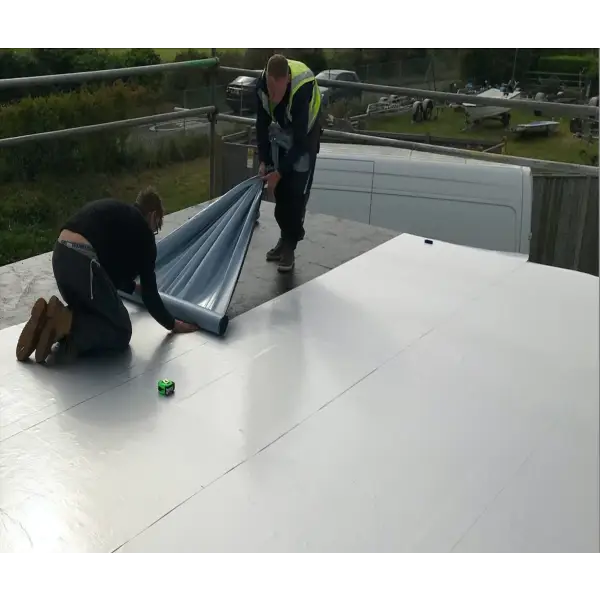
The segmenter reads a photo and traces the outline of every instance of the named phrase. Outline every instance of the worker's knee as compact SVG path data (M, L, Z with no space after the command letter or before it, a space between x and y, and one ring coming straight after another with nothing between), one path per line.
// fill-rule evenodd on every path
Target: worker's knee
M131 334L127 335L123 333L117 340L115 345L115 349L118 353L128 349L131 342Z
M128 329L124 332L123 339L123 343L125 346L129 346L132 336L132 327L130 322L129 325Z
M132 325L130 320L128 319L127 323L124 323L122 328L120 329L117 341L117 345L119 350L124 350L128 348L130 344L132 336Z

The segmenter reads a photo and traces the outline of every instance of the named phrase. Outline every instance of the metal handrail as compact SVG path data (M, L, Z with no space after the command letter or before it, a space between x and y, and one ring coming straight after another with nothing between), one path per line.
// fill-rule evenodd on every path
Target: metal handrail
M81 83L102 80L116 80L124 77L140 75L148 75L179 70L198 68L210 68L219 66L219 61L217 57L203 59L132 67L48 75L14 78L0 79L0 90L29 88L33 87L69 83Z
M234 74L258 75L263 71L220 66L215 49L212 49L213 58L126 68L0 80L0 90L72 82L82 82L103 79L118 79L125 76L142 75L185 69L214 68L211 87L214 93L216 78L214 74L217 70ZM475 151L345 132L326 130L325 137L377 143L381 145L469 158L490 162L519 165L540 169L550 169L561 172L574 172L597 176L599 171L597 167L503 155L484 153ZM598 107L578 106L527 100L511 100L470 95L438 92L393 86L333 81L328 81L327 86L445 100L492 106L535 108L558 114L574 114L598 117ZM37 133L11 138L0 139L0 148L11 147L30 142L62 138L90 133L164 122L180 118L181 111L48 132ZM210 138L211 142L211 157L214 153L216 132L214 124L217 118L225 121L252 124L254 119L229 115L218 115L215 106L185 110L186 115L191 117L205 115L211 116ZM214 156L211 160L211 189L214 189Z
M325 129L323 133L324 138L363 142L377 142L378 145L452 156L462 157L489 162L522 166L538 169L545 169L560 172L578 173L598 177L600 171L598 167L528 158L501 154L494 154L472 150L442 146L376 136ZM250 125L255 124L255 119L233 115L220 114L219 119L228 122Z
M0 139L0 148L6 148L20 145L31 142L38 142L77 136L92 133L130 128L138 126L149 125L176 120L180 120L182 113L178 111L164 113L143 117L139 117L121 120L52 131L29 134L21 136ZM191 109L185 111L186 118L215 114L217 109L213 106Z
M476 105L535 110L544 110L547 114L599 118L600 112L598 107L521 99L490 98L485 96L453 93L385 85L328 80L327 87L388 94L392 94L431 99L454 103L468 103ZM246 69L220 65L218 56L203 59L112 69L7 79L0 79L0 90L69 83L82 83L91 81L117 79L123 77L139 75L148 75L185 69L217 67L219 71L236 75L245 75L256 76L262 74L261 70Z
M385 85L328 80L324 84L328 87L396 95L409 96L419 98L426 98L452 103L467 103L475 105L531 110L542 110L547 114L577 117L590 117L598 119L600 115L599 108L586 105L578 105L522 99L493 98L477 95L463 94ZM227 72L232 74L255 76L260 75L263 71L220 66L218 71Z

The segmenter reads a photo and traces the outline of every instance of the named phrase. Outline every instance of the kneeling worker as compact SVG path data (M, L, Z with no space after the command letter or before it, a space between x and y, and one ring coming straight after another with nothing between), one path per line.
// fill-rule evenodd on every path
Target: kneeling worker
M314 74L306 65L298 61L290 60L281 55L274 55L269 60L265 69L257 82L257 114L256 121L257 141L260 164L260 172L267 184L267 190L275 196L275 217L281 232L280 239L274 248L267 253L267 261L278 261L280 273L293 270L297 243L304 237L304 217L320 145L321 127L321 96Z
M35 350L35 361L40 363L45 361L55 343L60 342L69 357L94 352L125 350L129 345L132 333L132 326L128 311L119 297L117 289L130 294L138 290L152 317L166 329L176 333L194 332L198 327L174 319L166 309L158 292L155 272L156 250L155 236L162 226L164 211L160 196L150 188L140 193L133 206L113 199L104 199L89 203L67 221L63 227L53 252L52 263L57 286L68 308L54 295L48 302L42 298L38 299L32 309L30 319L23 329L17 345L16 353L18 361L25 361ZM136 286L135 279L140 276L140 286Z

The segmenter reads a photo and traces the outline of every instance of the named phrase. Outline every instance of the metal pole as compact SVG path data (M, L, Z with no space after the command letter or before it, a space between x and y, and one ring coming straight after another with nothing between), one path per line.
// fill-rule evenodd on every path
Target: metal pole
M432 73L433 83L433 90L436 91L436 87L435 66L435 53L434 49L431 49L430 54L430 64Z
M217 112L216 110L210 114L210 139L209 178L209 186L210 200L216 197L216 181L215 164L216 142L216 132ZM216 107L216 93L217 71L215 68L210 76L210 85L211 89L210 100L211 105ZM217 49L213 48L211 51L212 58L216 60L217 56Z
M600 171L598 167L525 158L507 155L485 153L476 151L421 143L375 136L324 129L323 138L376 143L377 145L393 147L438 154L463 157L488 162L517 165L531 168L573 173L579 173L598 177ZM232 115L221 114L218 119L232 123L254 124L254 119Z
M515 49L514 59L513 64L512 76L511 78L513 86L516 82L515 78L516 72L517 57L518 53L518 49Z
M40 76L5 79L0 79L0 90L11 89L19 89L40 86L69 83L81 83L100 80L115 80L126 76L145 75L194 68L208 68L218 66L218 60L214 58L196 60L123 68L81 72Z
M384 85L363 83L358 83L334 80L328 80L326 85L330 87L379 93L391 95L400 95L421 98L428 98L457 104L466 103L484 106L503 107L521 110L542 110L547 114L559 116L588 116L596 119L600 118L600 111L598 107L592 107L585 105L564 104L553 102L542 102L533 100L519 99L493 98L477 95L470 95ZM220 70L237 75L258 76L262 71L220 66Z
M107 131L125 129L138 126L149 125L181 119L182 115L181 111L158 114L145 117L141 117L72 128L32 134L9 138L0 139L0 148L5 148L12 147L32 142L39 142ZM185 117L194 117L208 115L216 110L214 106L209 106L185 111Z

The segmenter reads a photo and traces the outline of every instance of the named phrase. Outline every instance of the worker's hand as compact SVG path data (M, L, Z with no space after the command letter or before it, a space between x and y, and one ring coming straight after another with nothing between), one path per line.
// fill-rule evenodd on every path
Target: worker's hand
M189 333L197 331L200 328L194 324L187 323L176 319L172 332L178 334Z
M261 178L262 177L265 175L266 170L266 166L264 162L261 162L259 166L258 174Z
M136 281L135 286L134 293L141 295L142 292L140 283L137 283Z
M263 181L267 182L267 189L268 193L273 193L277 185L281 179L281 175L278 171L274 171L263 176Z

